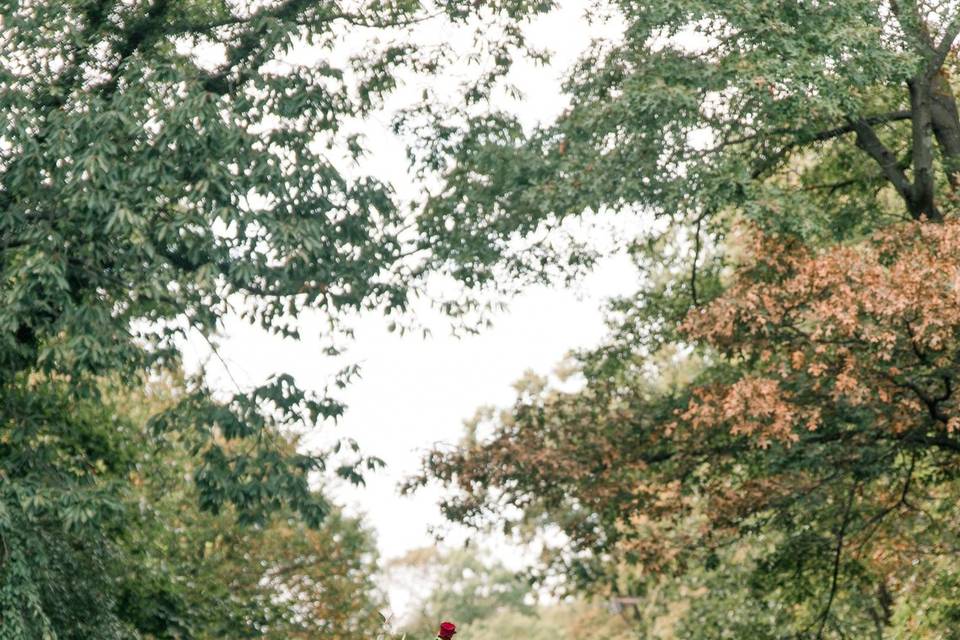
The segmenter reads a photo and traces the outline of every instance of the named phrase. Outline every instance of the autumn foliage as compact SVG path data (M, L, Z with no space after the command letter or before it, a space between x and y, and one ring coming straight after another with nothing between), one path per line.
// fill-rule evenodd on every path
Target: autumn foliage
M433 451L418 483L437 478L459 489L443 506L451 518L471 523L496 522L524 531L536 523L560 526L570 545L553 550L553 567L586 588L613 597L645 591L669 578L738 554L736 562L764 572L758 583L780 602L830 591L841 608L876 605L878 589L889 599L920 587L917 571L933 571L949 556L956 516L950 508L958 466L957 409L953 394L956 353L960 352L960 222L950 220L941 224L912 222L894 225L860 240L817 249L794 239L743 229L736 241L744 248L720 296L687 312L678 330L691 355L650 375L637 365L641 356L604 369L585 356L586 386L575 392L558 392L542 381L528 379L514 407L488 423L480 420L472 436L456 451ZM799 580L808 595L783 594L784 585ZM805 613L790 616L812 625L819 614L813 606ZM840 569L857 573L860 582L839 583ZM670 366L689 368L664 387ZM887 621L894 613L882 606L874 613Z
M960 423L953 392L953 379L960 337L960 223L954 220L941 224L904 223L882 230L862 242L814 251L801 245L755 233L750 251L729 289L705 308L692 310L682 327L687 336L749 365L735 382L700 387L679 419L693 428L727 428L731 433L752 436L762 447L774 439L796 442L800 430L817 431L828 412L838 418L845 410L868 414L873 428L945 447L954 447L950 435Z

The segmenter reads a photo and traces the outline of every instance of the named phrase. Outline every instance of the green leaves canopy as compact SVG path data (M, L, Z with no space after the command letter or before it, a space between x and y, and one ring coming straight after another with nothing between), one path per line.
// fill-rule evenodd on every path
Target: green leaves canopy
M216 515L202 510L192 476L199 462L185 438L169 433L159 438L146 427L146 417L172 403L183 391L176 382L154 382L146 392L108 391L98 400L77 400L63 384L37 384L21 397L4 394L0 417L4 435L0 448L0 537L3 563L0 567L0 637L13 639L70 638L275 638L310 637L364 638L380 625L381 598L373 581L377 559L371 535L359 522L331 508L322 524L310 528L291 509L278 507L259 524L246 524L231 507ZM294 441L280 439L279 454L295 448Z
M229 313L283 336L299 337L298 319L306 310L319 311L336 334L343 316L362 310L403 311L417 286L418 266L406 258L410 224L389 184L360 172L353 162L363 151L356 125L378 108L403 74L434 73L451 59L447 47L419 52L410 28L427 19L469 31L473 10L454 3L380 2L341 3L294 0L242 4L218 0L115 2L111 0L4 3L0 54L0 174L0 385L15 387L31 376L66 379L78 394L95 393L95 379L106 377L136 382L152 371L178 368L185 339L213 339ZM285 499L315 523L326 508L306 487L307 474L324 466L324 455L277 454L263 433L282 428L316 424L343 412L337 401L300 389L291 377L281 373L260 387L220 402L198 381L180 404L152 422L156 429L193 430L193 449L205 459L197 475L203 503L210 510L231 502L257 518ZM508 21L521 18L525 2L486 3L483 15L509 24L497 38L479 38L478 49L506 54L523 45L520 31ZM250 452L225 454L213 439L214 433L255 442ZM347 55L346 35L368 45L361 55Z
M469 282L504 259L525 273L590 257L592 247L558 256L543 232L563 233L560 222L587 212L632 214L641 218L617 238L639 252L661 227L650 223L650 215L685 224L691 241L695 230L724 236L723 215L734 211L763 227L818 238L842 238L898 216L937 218L951 197L942 190L952 181L960 131L950 75L957 62L948 52L959 30L954 3L876 2L609 2L594 3L594 17L622 25L622 37L599 39L566 78L569 107L555 122L527 131L511 113L458 111L455 116L470 123L422 146L423 168L438 168L445 182L428 204L421 223L436 258L454 266L471 265L462 275ZM411 130L424 119L449 116L435 109L410 115ZM516 235L537 240L533 248L517 251Z
M216 394L198 376L152 416L140 416L133 432L120 427L100 394L105 383L132 389L180 367L185 342L199 337L213 343L229 314L283 336L298 338L303 314L310 310L339 338L343 317L365 310L402 312L418 288L419 266L408 257L414 232L390 185L359 170L355 163L364 150L358 130L402 77L436 73L451 59L449 47L420 51L410 29L427 19L471 32L476 7L442 3L195 0L81 0L26 2L0 2L0 285L0 550L4 637L124 637L135 633L188 634L175 602L157 593L157 607L173 611L152 627L109 585L126 559L118 546L127 521L137 456L127 448L144 445L142 427L178 442L190 498L210 517L276 530L279 511L306 547L312 534L300 530L333 514L331 539L354 540L356 554L366 554L366 544L309 483L311 474L324 469L331 451L300 452L281 434L337 418L344 408L333 398L304 390L283 371L256 388ZM477 50L508 55L524 43L513 19L522 19L527 2L497 0L480 10L489 21L506 23L497 38L478 38ZM355 482L379 460L338 460L338 474ZM277 594L258 592L253 579L245 606L267 606ZM258 628L301 633L288 611L282 624L274 619ZM345 599L362 596L353 575L343 590ZM352 57L348 37L368 45ZM238 625L210 635L238 637ZM358 626L349 614L336 631ZM320 562L303 569L303 576L316 575ZM302 586L287 582L286 591L298 594Z

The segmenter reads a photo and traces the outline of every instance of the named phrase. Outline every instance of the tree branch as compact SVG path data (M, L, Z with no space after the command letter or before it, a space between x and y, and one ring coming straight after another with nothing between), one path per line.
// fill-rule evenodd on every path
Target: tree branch
M926 23L921 16L919 8L915 0L907 0L906 3L908 11L904 13L904 9L898 0L890 0L890 4L892 12L899 22L905 36L909 37L913 36L919 41L917 49L923 51L935 48Z
M128 28L125 33L125 37L116 51L119 58L110 75L109 79L99 87L100 95L107 97L113 94L117 88L124 63L145 43L161 34L161 28L162 22L170 6L170 0L156 0L144 16Z
M836 548L834 556L831 586L827 601L822 612L819 617L819 627L816 636L817 640L822 640L826 623L835 598L838 586L842 554L846 532L851 519L852 508L858 483L853 482L846 505L842 522L837 535Z
M755 167L752 173L752 178L756 179L783 159L793 150L808 144L827 141L856 131L856 126L852 120L848 124L810 134L794 130L773 132L779 134L792 134L796 136L794 140L786 144ZM913 113L909 110L901 110L866 117L859 120L870 126L911 119ZM727 142L723 146L745 141L749 138L742 138Z
M286 0L279 5L262 10L245 22L258 22L260 26L249 30L241 35L238 42L226 50L226 63L216 72L207 76L203 84L207 91L220 95L228 92L233 84L241 83L254 73L259 64L251 64L245 73L241 73L235 83L231 83L228 76L243 62L264 62L263 57L269 48L264 46L265 34L269 24L264 18L270 18L278 20L290 19L300 12L316 6L315 0Z
M886 177L892 184L907 206L908 210L913 214L913 187L903 170L899 166L896 156L884 145L866 119L850 120L850 125L856 134L856 144L876 161Z
M944 63L951 49L954 42L960 34L960 13L950 21L945 29L940 43L934 47L933 54L928 63L928 75L932 78L940 69Z

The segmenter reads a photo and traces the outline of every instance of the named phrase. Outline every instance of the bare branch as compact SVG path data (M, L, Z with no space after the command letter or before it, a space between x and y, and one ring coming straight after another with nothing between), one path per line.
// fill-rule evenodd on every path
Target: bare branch
M840 567L846 532L851 519L852 508L858 484L855 481L852 485L845 508L843 519L837 535L836 546L834 557L831 584L830 590L827 601L822 612L819 617L819 627L816 636L817 640L821 640L837 591L839 581Z

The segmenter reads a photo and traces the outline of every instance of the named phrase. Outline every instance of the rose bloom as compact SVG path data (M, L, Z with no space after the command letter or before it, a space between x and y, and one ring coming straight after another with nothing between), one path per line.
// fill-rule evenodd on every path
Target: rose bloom
M456 632L455 624L450 622L445 621L441 623L440 628L438 635L438 638L442 640L451 640L453 636Z

